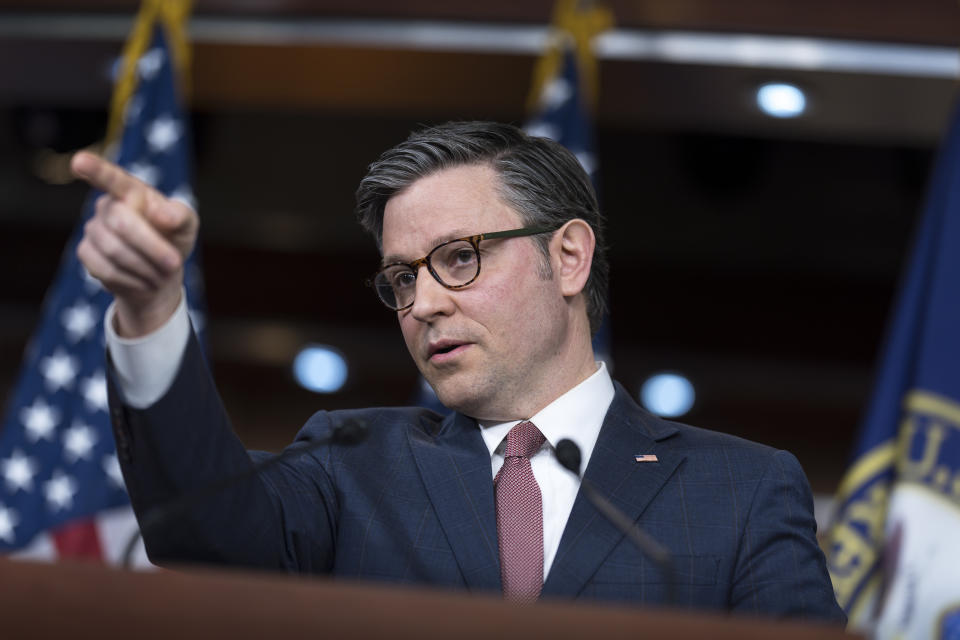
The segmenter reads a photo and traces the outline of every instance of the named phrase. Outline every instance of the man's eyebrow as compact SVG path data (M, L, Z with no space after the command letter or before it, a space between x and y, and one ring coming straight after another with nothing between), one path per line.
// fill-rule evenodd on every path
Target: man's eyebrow
M431 250L440 245L453 240L472 236L464 230L455 230L436 237L431 241ZM419 256L411 259L399 254L391 254L383 257L381 261L381 268L387 265L399 263L406 264L424 256Z
M389 255L383 257L380 264L381 268L391 264L401 263L406 265L409 261L398 255Z

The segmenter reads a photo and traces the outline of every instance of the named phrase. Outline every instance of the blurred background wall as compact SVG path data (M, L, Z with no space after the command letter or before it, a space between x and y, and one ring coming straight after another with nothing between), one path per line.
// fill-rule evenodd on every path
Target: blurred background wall
M696 402L682 420L787 448L798 454L817 492L831 493L842 474L866 396L897 278L922 203L929 170L956 94L958 4L932 0L860 2L856 0L611 0L617 28L599 43L600 87L596 118L600 195L608 218L612 265L611 321L614 376L637 394L645 378L658 371L681 371L694 385ZM533 67L553 0L463 2L360 0L199 0L193 21L194 58L191 99L212 365L236 428L251 447L281 448L316 409L410 403L419 382L391 315L362 284L378 264L377 250L352 219L353 192L368 163L418 125L465 118L524 122ZM103 138L111 70L138 5L134 0L0 0L0 400L8 396L64 245L78 219L86 190L66 176L66 154ZM338 393L319 395L297 385L290 363L309 342L333 345L350 367L347 382ZM770 117L755 102L760 85L789 81L806 93L806 111L794 118Z

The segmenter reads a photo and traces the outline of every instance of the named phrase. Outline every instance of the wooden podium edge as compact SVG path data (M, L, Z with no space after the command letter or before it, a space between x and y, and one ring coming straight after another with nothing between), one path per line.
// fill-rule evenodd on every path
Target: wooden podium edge
M89 564L44 564L0 559L0 624L5 638L35 638L66 634L104 638L285 638L478 638L543 637L552 638L718 638L835 639L859 637L835 626L667 610L644 609L554 600L526 606L507 603L494 596L339 580L192 567L154 572L131 572Z

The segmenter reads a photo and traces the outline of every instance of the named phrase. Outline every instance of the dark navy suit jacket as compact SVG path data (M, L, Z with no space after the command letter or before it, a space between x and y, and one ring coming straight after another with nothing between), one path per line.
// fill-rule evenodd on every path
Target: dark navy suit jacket
M354 419L366 423L370 436L357 446L328 446L294 457L191 505L144 532L148 553L155 562L201 561L400 583L416 583L481 592L501 591L491 459L474 420L456 413L446 417L418 408L386 408L316 413L290 446L297 447L328 434L333 426ZM676 568L676 607L843 621L816 538L810 489L798 461L790 454L730 436L661 420L641 410L619 385L584 475L613 503L672 553ZM111 383L111 407L119 456L133 505L141 519L155 507L244 471L269 454L247 452L234 434L193 337L177 377L167 394L146 411L122 406ZM581 496L577 497L542 593L542 598L582 598L665 606L666 576ZM636 463L635 454L656 454L658 462Z

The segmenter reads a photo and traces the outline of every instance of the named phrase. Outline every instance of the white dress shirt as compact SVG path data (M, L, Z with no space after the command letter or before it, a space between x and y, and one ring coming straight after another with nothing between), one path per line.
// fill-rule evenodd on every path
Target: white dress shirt
M596 372L530 418L545 437L545 442L530 459L533 473L541 490L544 532L544 580L549 573L580 485L580 480L562 466L556 458L555 448L560 439L570 439L579 447L582 461L581 471L587 467L605 416L614 396L613 383L604 363L600 362ZM189 337L190 325L184 294L180 304L167 322L151 334L135 339L120 338L114 328L115 304L111 304L106 313L105 323L107 343L117 376L119 389L126 403L135 408L146 408L161 398L171 386L178 370ZM492 478L496 475L503 464L507 432L520 421L500 423L479 422L482 436L491 456Z
M604 363L600 362L594 374L561 396L528 420L536 426L545 437L545 442L530 459L532 471L542 493L544 564L544 581L557 553L561 537L580 486L580 480L559 463L554 449L560 440L569 439L579 447L581 455L581 472L587 466L605 416L614 396L614 386ZM493 423L483 421L479 423L484 441L491 454L493 478L503 465L507 434L519 421Z
M114 367L120 392L126 404L137 409L147 408L161 398L171 386L178 370L189 338L190 322L187 310L185 291L181 291L180 303L171 318L154 332L138 338L130 339L119 337L114 327L116 303L111 303L106 312L104 325L107 345Z

